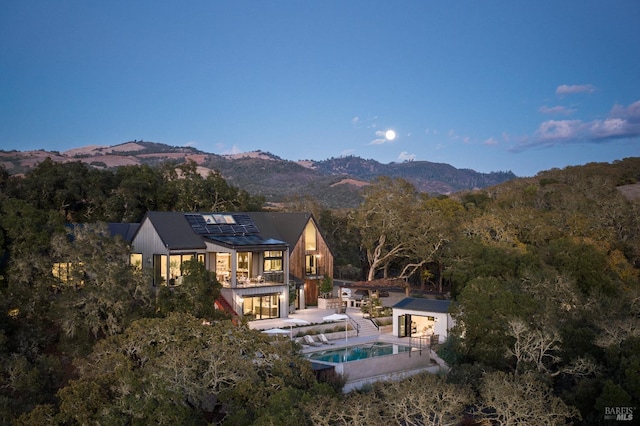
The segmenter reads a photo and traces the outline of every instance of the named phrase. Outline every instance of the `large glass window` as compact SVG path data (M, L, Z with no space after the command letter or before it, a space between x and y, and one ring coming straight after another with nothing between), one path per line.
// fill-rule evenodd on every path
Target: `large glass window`
M274 271L283 271L283 251L266 251L264 254L264 266L263 268L265 272Z
M243 312L245 316L251 316L255 319L262 319L279 318L279 294L275 293L266 295L251 297L245 297L243 303Z
M221 283L229 283L230 279L231 269L231 253L216 253L215 259L215 264L217 280Z
M171 255L169 259L170 276L169 281L170 285L180 285L182 281L182 277L184 274L184 269L183 267L184 263L194 259L196 255L194 254L180 254L176 255ZM198 260L204 262L204 255L198 255Z
M237 252L237 277L241 282L249 279L250 275L251 253L249 252Z
M305 251L314 251L317 249L316 234L316 228L310 220L306 226L304 231L305 241Z

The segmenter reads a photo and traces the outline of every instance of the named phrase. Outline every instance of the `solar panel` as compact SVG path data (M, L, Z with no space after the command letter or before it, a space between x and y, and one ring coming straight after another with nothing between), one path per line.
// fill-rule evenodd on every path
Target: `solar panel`
M233 235L258 234L259 230L249 215L243 214L185 214L185 217L195 233L202 235Z

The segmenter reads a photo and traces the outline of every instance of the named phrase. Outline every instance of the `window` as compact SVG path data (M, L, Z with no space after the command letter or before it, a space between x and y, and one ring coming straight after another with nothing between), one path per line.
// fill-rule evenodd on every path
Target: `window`
M138 269L142 269L143 265L143 255L139 253L132 253L130 256L130 265Z
M318 275L318 271L317 264L318 255L306 255L305 264L305 271L306 275L308 275L313 276Z
M314 251L317 249L316 236L316 228L310 220L306 226L304 231L305 243L305 251Z
M52 271L52 275L59 280L65 284L72 285L81 285L84 283L82 279L82 265L81 263L77 265L72 263L64 262L53 263Z
M243 306L244 315L248 316L252 316L256 319L262 319L279 318L279 294L275 293L271 294L253 297L244 297Z
M176 255L171 255L169 259L170 277L170 281L169 281L171 285L177 285L181 283L181 280L184 273L183 264L196 258L195 254L180 254ZM199 254L197 258L200 262L201 260L204 264L204 255Z
M216 253L215 258L215 264L217 280L221 283L228 282L230 278L231 268L231 253Z
M251 264L251 253L247 252L238 252L238 261L237 272L238 278L244 278L248 279L251 275L250 274L251 271L249 267Z
M167 273L167 262L168 260L166 255L155 254L153 257L154 279L154 285L167 285L168 278Z
M283 251L266 251L264 254L264 265L263 269L265 272L274 271L283 271Z

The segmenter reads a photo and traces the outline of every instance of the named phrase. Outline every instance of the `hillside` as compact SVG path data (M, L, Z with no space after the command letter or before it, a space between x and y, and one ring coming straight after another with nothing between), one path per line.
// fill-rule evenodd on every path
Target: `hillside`
M383 164L376 161L352 156L328 159L323 161L307 160L295 162L283 159L270 153L261 151L225 156L204 152L191 147L175 147L158 143L142 141L131 141L119 145L105 146L88 145L63 152L41 150L33 151L0 151L0 166L5 168L11 175L25 172L48 157L57 162L80 161L97 168L109 169L129 165L155 165L169 161L180 163L190 160L198 164L200 172L204 174L216 169L231 184L247 191L252 194L264 196L267 202L281 202L293 194L308 195L317 199L330 208L353 207L359 203L361 188L376 177L383 175L403 178L413 183L418 190L433 194L446 194L463 190L483 188L516 178L512 172L481 173L468 169L457 169L450 165L423 161Z

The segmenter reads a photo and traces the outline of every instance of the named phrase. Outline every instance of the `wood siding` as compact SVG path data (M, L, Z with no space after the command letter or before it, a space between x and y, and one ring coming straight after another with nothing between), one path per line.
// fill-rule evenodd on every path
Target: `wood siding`
M318 302L319 287L323 276L326 275L333 278L333 273L334 263L333 256L320 232L314 221L316 232L316 250L308 253L305 249L305 237L303 231L295 246L291 249L289 271L290 275L298 282L304 282L305 286L305 304L315 306ZM315 255L319 255L317 262L318 273L321 277L315 276L310 278L306 274L306 254Z

